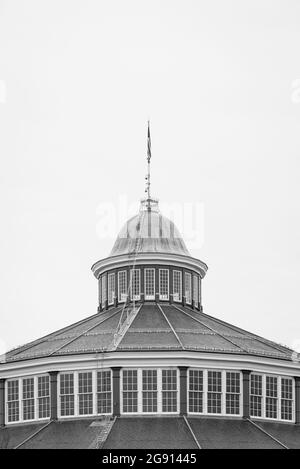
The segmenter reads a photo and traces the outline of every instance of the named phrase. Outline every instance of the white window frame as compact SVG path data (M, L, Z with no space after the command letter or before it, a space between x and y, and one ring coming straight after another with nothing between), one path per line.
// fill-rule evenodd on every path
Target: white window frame
M265 373L253 371L250 375L258 375L262 376L262 416L255 416L251 415L251 405L249 405L251 419L264 420L276 422L295 423L295 380L293 376L287 375L278 374L270 373ZM268 376L277 378L277 418L269 417L266 416L266 377ZM282 419L281 416L282 394L281 390L282 382L282 378L288 379L292 379L292 420ZM249 379L249 395L251 395L251 382Z
M106 369L97 369L95 374L95 378L93 383L93 387L95 391L94 396L94 411L95 411L97 415L111 415L113 411L113 397L112 376L112 370L108 368ZM110 374L110 391L99 391L98 393L98 375L99 373L103 373L105 372L109 372ZM98 412L98 398L99 394L110 394L110 412Z
M122 415L137 415L141 414L146 415L178 415L180 411L180 384L179 369L176 367L149 367L145 366L140 368L130 367L125 367L121 370L120 385L120 410ZM177 412L162 412L162 370L166 370L176 370L177 396ZM142 399L143 395L142 370L157 370L157 412L143 412L143 404ZM123 407L123 372L128 370L137 370L137 412L124 412Z
M104 307L107 299L107 275L106 273L102 275L101 280L101 303L102 307Z
M82 369L74 371L70 370L65 370L60 372L58 376L58 418L62 420L73 419L76 417L87 417L103 415L112 415L113 411L113 399L112 376L112 370L109 368L104 368L102 369ZM97 372L101 371L110 371L110 375L111 385L110 383L111 391L111 412L105 414L103 413L98 413L97 392ZM93 401L93 410L92 414L79 414L79 373L87 373L92 372L92 379ZM60 383L62 374L74 374L74 414L67 416L61 416L61 404Z
M243 385L242 374L239 370L233 369L206 368L196 367L192 367L188 369L187 384L187 404L188 414L193 415L223 416L235 418L240 418L243 414ZM226 413L226 394L232 394L226 392L226 373L237 373L240 375L239 414L234 414ZM189 411L190 405L190 398L189 394L190 390L190 371L192 370L203 371L203 400L202 404L203 410L202 412L193 412ZM221 372L221 413L216 413L208 412L208 391L208 382L208 372Z
M144 296L145 300L155 300L155 268L145 268L144 271ZM146 294L147 290L147 273L148 271L152 271L153 273L153 295L148 295Z
M135 268L130 270L130 296L131 300L135 301L139 301L141 298L141 276L140 269L135 269ZM138 286L138 293L136 293L136 286ZM134 277L137 276L137 279ZM135 292L135 294L132 293Z
M122 270L118 271L118 301L119 303L123 303L126 302L127 298L128 291L127 284L127 270ZM121 276L124 276L124 279L122 280L122 284L123 282L125 286L125 293L121 291L120 284L121 286Z
M169 269L161 268L159 270L159 299L163 301L168 301L169 299ZM162 281L163 281L162 277L166 272L167 290L167 294L162 294L161 289L162 291Z
M173 301L176 302L182 302L182 271L180 270L173 270ZM175 292L175 277L178 273L179 275L179 292Z
M7 379L5 383L5 424L9 426L11 425L23 423L29 423L37 421L46 421L50 420L51 410L51 393L50 378L49 374L45 373L34 375L27 375L19 377L15 377ZM32 377L34 381L34 418L23 420L23 379L27 379ZM39 417L38 404L39 400L38 395L38 378L44 376L49 376L49 407L50 411L49 413L49 417ZM15 421L8 421L8 381L18 381L18 386L19 392L18 397L18 401L12 401L14 402L18 402L19 410L19 419Z
M194 305L197 309L199 305L199 292L198 288L199 286L198 275L194 274L193 275L193 295Z
M112 305L114 304L115 296L115 281L116 281L115 277L115 273L108 273L108 290L107 295L108 301L108 305Z
M185 284L184 282L185 290L184 288L185 294L186 304L191 305L192 303L192 274L188 272L185 272L184 280ZM188 280L188 285L187 282L187 278ZM188 286L189 288L189 293L188 290Z

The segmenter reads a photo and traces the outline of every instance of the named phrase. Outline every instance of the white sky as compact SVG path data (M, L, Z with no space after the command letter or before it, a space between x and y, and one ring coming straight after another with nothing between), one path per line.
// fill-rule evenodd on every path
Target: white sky
M97 306L97 283L89 269L95 261L108 255L114 240L98 237L99 211L105 202L113 203L117 214L120 200L135 203L143 196L146 148L146 120L151 117L153 191L165 205L174 202L200 204L204 209L203 224L204 244L191 252L209 265L209 271L203 283L204 311L273 340L300 347L300 264L299 175L300 125L300 3L296 0L218 0L135 0L50 0L0 0L0 152L1 158L0 327L0 347L11 347L31 340L95 313ZM123 222L122 215L116 226L115 237Z

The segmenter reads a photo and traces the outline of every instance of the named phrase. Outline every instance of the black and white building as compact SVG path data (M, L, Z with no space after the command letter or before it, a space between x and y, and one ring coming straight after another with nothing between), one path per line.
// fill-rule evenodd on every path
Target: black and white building
M97 313L85 319L9 352L2 359L0 365L0 447L5 448L127 448L149 447L164 448L261 448L300 447L300 364L292 350L208 315L203 310L201 291L204 287L207 264L191 256L174 223L160 213L157 200L149 197L142 201L139 213L128 221L120 232L109 256L96 262L92 267L99 293Z

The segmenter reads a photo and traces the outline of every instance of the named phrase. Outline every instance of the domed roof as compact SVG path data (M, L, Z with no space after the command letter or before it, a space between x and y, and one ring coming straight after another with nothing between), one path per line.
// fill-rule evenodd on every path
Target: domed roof
M121 230L109 256L115 256L125 254L131 254L135 252L151 253L155 252L177 254L190 256L185 244L178 230L173 222L159 212L158 205L158 201L153 199L142 200L139 214L136 215L127 221Z

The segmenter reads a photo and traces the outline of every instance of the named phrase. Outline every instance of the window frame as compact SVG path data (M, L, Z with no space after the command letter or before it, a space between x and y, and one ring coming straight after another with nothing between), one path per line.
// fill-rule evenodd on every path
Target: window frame
M185 272L184 279L184 286L185 300L187 305L191 305L192 303L192 274L189 272ZM189 279L189 296L187 296L188 289L187 288L187 279Z
M167 268L159 268L159 300L164 301L169 301L170 288L169 275L169 269ZM167 287L167 294L162 294L161 292L162 288L162 273L166 273Z
M173 301L179 303L183 302L182 301L182 271L180 270L174 269L173 272ZM179 292L175 292L175 274L179 274ZM175 295L178 295L178 297L176 296L175 298Z
M9 378L5 381L5 425L14 425L22 423L29 423L39 421L46 421L50 420L51 410L49 406L49 417L39 417L39 411L38 382L38 378L43 376L49 377L49 397L49 403L51 407L51 396L50 375L47 373L40 373L33 375L33 374L15 377ZM34 387L34 418L30 419L23 419L23 379L33 379ZM18 382L18 400L8 401L8 383L14 381ZM9 402L14 402L18 403L18 419L13 421L8 420L8 407Z
M250 373L249 388L249 408L250 418L253 419L287 423L295 423L295 380L293 376L281 374L270 373L258 372L254 371ZM251 375L258 375L262 377L262 416L253 416L251 413ZM267 417L266 408L266 400L268 396L266 394L266 380L267 376L277 378L277 417ZM282 379L292 379L292 420L283 419L281 418L282 402Z
M130 297L131 301L140 301L141 297L141 271L138 267L138 269L134 268L135 269L130 269ZM136 283L137 281L138 289L138 294L136 294L136 289L135 291ZM135 277L137 274L138 278L136 281ZM135 294L132 293L135 292Z
M113 305L114 303L115 298L116 294L116 284L115 286L116 281L115 277L115 273L114 272L112 273L108 273L107 280L107 295L108 305ZM113 279L113 281L110 280Z
M151 267L145 267L144 270L144 299L152 301L155 300L156 288L155 279L156 275L155 268ZM149 271L153 272L153 295L148 295L146 294L147 288L147 272Z
M128 295L127 276L127 270L125 269L123 269L118 271L118 303L125 303L127 300ZM121 286L125 286L125 293L121 291L120 285L121 283L121 275L124 275L124 280L122 280L123 283L125 284Z

